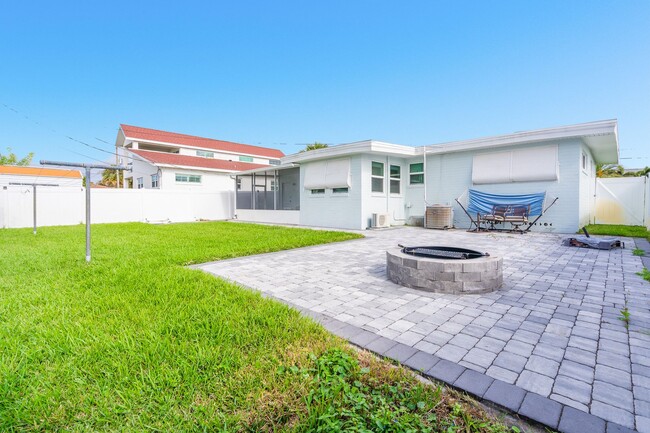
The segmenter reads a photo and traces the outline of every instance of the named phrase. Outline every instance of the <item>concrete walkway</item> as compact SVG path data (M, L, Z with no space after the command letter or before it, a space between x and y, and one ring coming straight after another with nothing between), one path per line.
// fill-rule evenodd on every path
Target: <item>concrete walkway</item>
M626 239L626 250L598 251L560 246L563 235L545 234L468 233L464 231L437 231L418 228L399 228L365 233L364 239L204 264L196 267L264 293L298 308L318 320L330 330L360 346L392 358L433 377L556 429L569 432L589 431L594 433L633 430L650 433L650 285L635 274L642 269L641 259L633 255L634 241ZM458 246L481 250L504 257L504 287L488 295L438 295L405 288L386 280L385 249L398 245L439 245ZM631 315L629 331L619 317L627 304Z

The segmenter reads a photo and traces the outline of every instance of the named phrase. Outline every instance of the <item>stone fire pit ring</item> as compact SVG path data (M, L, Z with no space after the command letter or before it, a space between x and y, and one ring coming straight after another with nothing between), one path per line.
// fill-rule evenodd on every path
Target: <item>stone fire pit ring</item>
M439 258L420 257L402 252L402 248L397 247L387 250L387 275L391 281L409 288L431 292L449 294L478 294L491 292L500 288L503 283L503 258L494 256L488 256L464 260L458 260Z

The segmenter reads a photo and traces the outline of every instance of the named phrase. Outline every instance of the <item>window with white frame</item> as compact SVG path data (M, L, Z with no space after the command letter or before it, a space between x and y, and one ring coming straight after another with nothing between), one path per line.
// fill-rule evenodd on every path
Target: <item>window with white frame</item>
M185 174L177 173L176 172L175 177L176 182L187 183L201 183L201 175L197 175Z
M252 162L254 161L253 157L249 156L239 156L239 161L242 162Z
M587 172L588 166L588 158L585 152L582 152L582 169L586 172Z
M270 159L269 162L270 165L280 165L280 160L278 160Z
M152 188L159 188L159 175L157 174L152 174L151 177L151 184Z
M412 185L424 184L424 163L413 163L409 165L409 184Z
M214 158L214 152L205 151L199 150L196 151L197 156L209 158Z
M332 190L333 194L345 194L349 192L349 188L347 187L344 187L340 188L333 188Z
M390 181L389 190L391 194L397 194L397 195L401 193L401 166L395 165L390 165L390 169L389 173L390 177Z
M374 193L384 193L384 163L380 162L372 161L371 176L371 191Z
M144 182L143 177L139 177L138 179L137 177L137 189L141 189L144 188Z
M312 195L324 195L325 193L325 189L321 189L323 188L319 189L311 189L310 191Z

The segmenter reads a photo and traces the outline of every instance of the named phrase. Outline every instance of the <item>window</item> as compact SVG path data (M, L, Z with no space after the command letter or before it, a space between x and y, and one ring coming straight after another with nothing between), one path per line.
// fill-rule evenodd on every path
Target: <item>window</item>
M312 189L310 190L312 195L316 195L325 194L325 189Z
M177 173L176 172L175 177L176 182L191 183L201 183L201 175L197 175L181 174Z
M151 184L152 188L159 188L159 179L158 174L154 174L152 175L151 176Z
M411 185L424 184L424 163L414 163L409 165L409 182Z
M249 156L239 156L239 161L242 162L253 162L253 157Z
M209 158L214 158L214 152L205 151L199 150L196 151L197 156Z
M276 165L274 166L280 165L280 160L269 160L269 164L272 165Z
M239 177L237 177L236 180L236 188L237 190L241 190L242 188L242 179Z
M349 192L349 188L345 187L346 188L333 188L332 191L335 194L342 194L347 193Z
M143 177L139 177L138 179L137 177L137 189L141 189L144 188L144 182Z
M390 165L390 194L400 194L401 186L401 166L394 165Z
M582 153L582 168L585 172L587 171L588 161L587 155L583 152Z
M371 182L371 191L378 193L384 193L384 163L372 161Z

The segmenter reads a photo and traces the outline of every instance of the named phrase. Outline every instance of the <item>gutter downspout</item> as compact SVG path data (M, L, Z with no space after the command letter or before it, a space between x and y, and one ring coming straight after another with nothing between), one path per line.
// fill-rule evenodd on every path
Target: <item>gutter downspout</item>
M237 175L230 175L229 177L234 180L235 185L232 203L233 203L233 208L231 213L232 219L237 219L236 208L237 210Z
M386 199L386 203L385 212L390 215L389 211L390 191L390 180L391 182L390 173L389 156L386 156L386 164L385 168L386 172L385 173L389 175L385 177L388 179L387 184Z
M425 210L428 203L427 202L427 170L426 172L427 166L427 158L426 160L427 152L427 146L424 146L423 153L423 167L424 183L423 194L424 192L424 197L423 197L425 205Z

